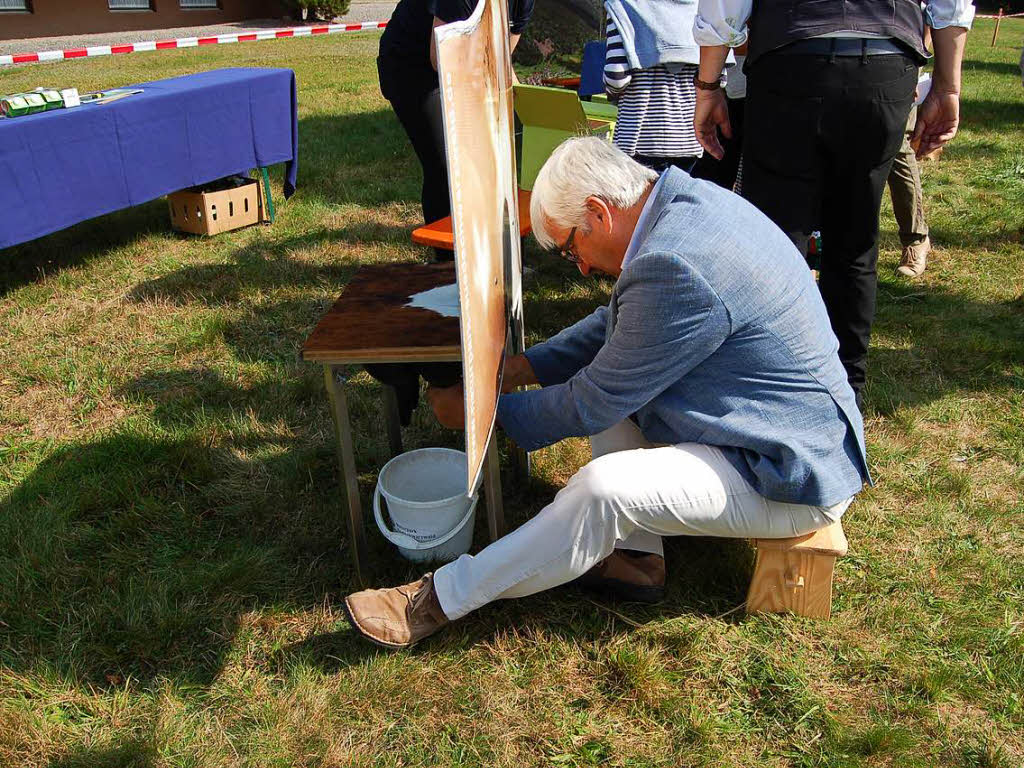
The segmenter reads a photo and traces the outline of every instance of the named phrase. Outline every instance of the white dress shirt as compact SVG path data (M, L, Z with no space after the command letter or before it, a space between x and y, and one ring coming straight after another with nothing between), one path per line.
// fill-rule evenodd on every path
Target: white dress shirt
M694 21L694 38L700 46L726 45L730 47L738 47L747 41L748 32L747 23L751 14L754 0L698 0L698 11ZM925 22L935 30L951 26L970 28L974 18L975 10L972 0L925 0ZM848 33L836 32L829 36L873 37L873 35L855 32Z

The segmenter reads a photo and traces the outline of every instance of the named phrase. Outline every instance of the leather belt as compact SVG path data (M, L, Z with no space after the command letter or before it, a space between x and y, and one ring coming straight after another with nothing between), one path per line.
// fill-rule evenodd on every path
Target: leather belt
M907 47L892 38L879 39L871 38L833 38L815 37L794 42L778 49L776 53L783 54L837 56L861 56L903 54L907 54Z

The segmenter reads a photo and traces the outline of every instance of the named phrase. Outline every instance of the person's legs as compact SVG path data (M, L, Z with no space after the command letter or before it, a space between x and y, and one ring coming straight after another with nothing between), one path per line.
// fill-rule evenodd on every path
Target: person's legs
M925 218L919 168L914 150L909 143L908 137L905 133L901 148L895 157L887 180L892 199L894 216L897 222L902 247L915 245L924 241L929 232Z
M809 235L818 228L821 181L821 148L818 138L823 94L830 73L827 63L820 57L772 53L759 58L748 72L742 151L742 195L766 215L789 237L802 255L806 257Z
M859 403L866 376L866 363L877 292L877 240L881 199L892 161L901 144L916 82L916 67L908 55L869 56L865 64L855 57L842 57L836 61L843 83L826 95L821 127L827 155L822 193L822 238L824 250L819 276L819 287L839 344L839 356Z
M592 460L605 455L621 451L648 449L656 447L645 438L637 425L631 419L626 419L612 427L590 438ZM638 529L621 542L615 545L615 549L637 551L664 557L663 543L660 536Z
M474 555L464 555L434 572L433 585L443 612L450 619L458 618L494 600L526 596L571 581L609 555L615 546L638 530L659 536L681 535L782 538L814 531L839 518L849 501L829 509L770 501L756 492L728 462L720 449L695 443L660 448L620 451L596 458L576 473L548 506L521 527Z
M410 141L422 167L421 204L425 225L450 216L450 203L444 137L439 90L406 89L389 82L390 103ZM452 261L453 252L435 248L436 261Z

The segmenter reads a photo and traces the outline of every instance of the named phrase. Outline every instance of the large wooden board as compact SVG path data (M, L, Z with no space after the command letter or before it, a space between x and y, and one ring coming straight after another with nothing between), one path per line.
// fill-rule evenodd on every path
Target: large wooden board
M470 19L438 27L435 32L442 101L460 307L460 325L465 379L466 447L469 465L467 493L473 493L480 481L487 446L494 424L503 358L510 327L522 328L521 267L513 126L512 82L507 4L504 0L480 0Z

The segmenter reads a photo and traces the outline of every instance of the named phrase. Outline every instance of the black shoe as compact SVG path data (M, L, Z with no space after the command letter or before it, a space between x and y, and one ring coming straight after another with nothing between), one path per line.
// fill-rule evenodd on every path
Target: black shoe
M579 586L625 600L646 603L656 603L664 599L666 570L664 557L654 554L629 550L616 550L607 557L575 581Z

